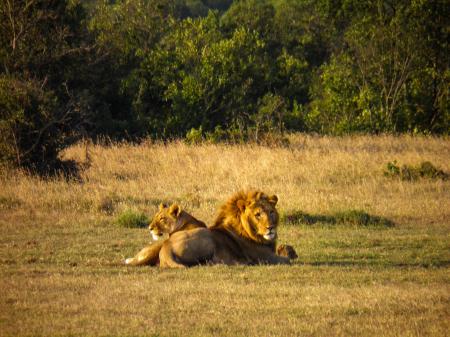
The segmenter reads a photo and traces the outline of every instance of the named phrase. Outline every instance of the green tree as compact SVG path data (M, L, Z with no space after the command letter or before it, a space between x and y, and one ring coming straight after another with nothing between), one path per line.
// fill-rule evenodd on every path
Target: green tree
M148 118L149 125L154 131L163 130L165 136L183 134L193 127L197 128L201 126L204 131L212 130L218 125L227 126L237 123L246 127L249 121L248 115L255 111L258 97L264 96L267 70L267 64L264 51L265 46L259 35L244 28L236 29L229 38L220 33L218 16L211 11L207 18L187 19L182 22L162 40L158 48L148 56L142 64L137 80L140 88L143 88L135 98L135 106L139 113ZM151 95L162 97L160 107L156 112L146 103Z
M118 138L123 137L137 139L151 132L146 118L136 106L142 104L146 106L145 110L158 111L161 101L156 93L146 91L136 79L140 77L141 69L141 64L145 59L156 47L159 42L174 26L177 18L187 15L186 8L182 1L174 0L139 0L135 1L123 0L112 3L106 0L102 0L94 7L89 24L89 28L95 38L98 49L99 60L94 70L95 74L92 82L96 84L97 112L93 123L94 127L92 133Z
M42 0L15 1L5 0L0 3L0 119L2 161L14 166L28 167L45 170L59 163L57 156L60 150L73 142L82 129L82 124L89 110L90 95L79 87L76 78L76 69L91 48L83 39L85 32L82 26L84 15L83 9L78 2Z
M448 45L445 38L448 35L436 33L445 27L444 20L435 12L425 8L437 9L426 1L415 2L405 1L392 2L388 1L371 1L365 3L363 8L358 8L358 15L345 30L343 47L339 50L328 64L322 66L318 82L311 88L314 99L308 119L310 124L329 132L349 132L354 130L372 132L390 132L448 130L448 85L448 55ZM439 28L423 29L424 23L423 12L435 13ZM433 91L425 90L425 86L432 87ZM427 18L433 22L432 14Z

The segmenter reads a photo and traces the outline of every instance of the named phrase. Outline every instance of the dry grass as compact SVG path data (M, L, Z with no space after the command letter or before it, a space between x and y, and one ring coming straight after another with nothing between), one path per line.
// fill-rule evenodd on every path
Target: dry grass
M449 264L450 260L450 181L424 179L411 182L383 177L383 170L389 160L414 165L427 160L446 172L450 172L450 142L448 138L408 137L349 137L339 138L292 135L290 148L268 148L251 145L243 146L210 145L188 146L181 143L132 145L127 143L108 146L90 145L91 166L81 173L81 181L67 181L62 178L42 179L15 172L2 172L0 195L0 336L102 336L106 335L129 336L293 336L298 335L385 336L445 336L449 330L450 302ZM183 271L124 267L120 262L148 243L149 237L145 230L119 227L116 222L119 215L130 210L151 215L161 201L176 201L202 220L211 222L220 203L237 190L251 187L278 194L280 212L291 222L281 224L280 241L294 245L300 257L292 267L198 267ZM371 216L394 221L395 227L371 226L322 221L351 210L362 210ZM80 144L67 150L64 157L85 161L84 145ZM307 225L294 217L300 212L315 220Z

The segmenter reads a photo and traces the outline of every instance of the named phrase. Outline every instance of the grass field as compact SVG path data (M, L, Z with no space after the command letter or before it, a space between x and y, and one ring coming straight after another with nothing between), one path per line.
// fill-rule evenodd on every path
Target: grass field
M448 336L450 323L450 180L424 179L409 181L385 177L383 171L389 161L412 165L428 160L446 172L450 172L450 138L363 136L337 138L291 135L289 147L271 148L249 145L243 146L209 145L187 146L182 143L133 145L124 143L107 146L89 145L90 166L80 173L79 179L68 180L61 178L43 179L16 172L2 170L0 179L0 336ZM189 212L208 223L213 221L218 206L236 190L254 188L278 195L282 219L278 242L292 244L300 257L290 266L204 266L181 270L165 270L147 267L125 267L122 260L133 255L151 240L147 229L121 227L116 221L124 212L145 213L150 217L161 201L176 201ZM68 148L63 157L83 163L87 160L84 143Z

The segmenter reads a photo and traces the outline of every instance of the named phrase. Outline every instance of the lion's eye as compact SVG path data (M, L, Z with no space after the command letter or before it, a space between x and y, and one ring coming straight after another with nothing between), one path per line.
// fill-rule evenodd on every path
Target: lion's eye
M261 213L260 212L256 212L258 213L255 213L255 216L258 220L261 216Z

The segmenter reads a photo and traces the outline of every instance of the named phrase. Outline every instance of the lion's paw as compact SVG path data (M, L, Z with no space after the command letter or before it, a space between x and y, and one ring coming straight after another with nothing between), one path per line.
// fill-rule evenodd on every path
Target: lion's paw
M277 247L277 255L287 257L290 259L294 259L298 258L298 256L295 250L292 246L282 244Z

